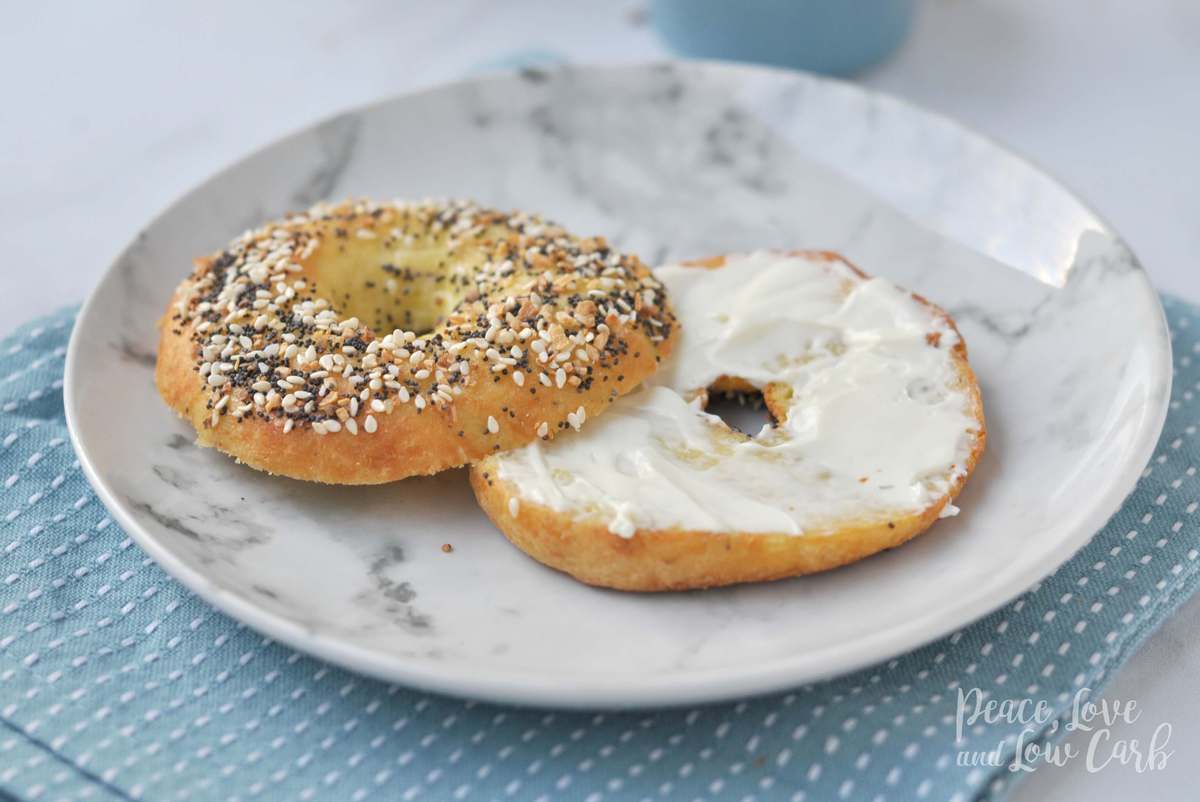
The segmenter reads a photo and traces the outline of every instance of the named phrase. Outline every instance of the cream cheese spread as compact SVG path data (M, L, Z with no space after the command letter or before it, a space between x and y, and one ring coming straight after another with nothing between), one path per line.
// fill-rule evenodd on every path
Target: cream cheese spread
M729 258L723 267L712 269L671 265L656 269L680 320L680 337L670 358L641 388L620 399L582 431L497 456L499 478L515 484L523 501L604 519L610 531L627 539L640 530L676 529L728 533L821 534L850 521L916 513L937 500L963 472L979 430L972 391L963 380L953 352L958 336L940 313L884 279L862 277L843 261L826 255L758 252ZM722 376L743 378L759 389L773 385L787 397L784 419L748 437L703 410L704 390Z

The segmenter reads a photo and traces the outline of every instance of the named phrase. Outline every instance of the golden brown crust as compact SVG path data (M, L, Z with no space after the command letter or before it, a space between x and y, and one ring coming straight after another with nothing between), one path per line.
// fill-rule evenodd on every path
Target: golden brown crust
M449 306L433 329L435 340L397 341L359 321L311 326L312 307L299 308L297 299L275 299L279 307L247 304L257 294L265 301L286 285L299 287L300 299L346 300L363 291L358 274L380 254L404 256L403 236L395 226L430 222L403 207L345 204L265 226L221 254L197 261L197 269L175 292L161 321L156 383L165 402L196 429L199 444L214 447L259 470L295 478L337 484L371 484L440 471L556 434L578 422L579 411L592 418L654 371L671 346L674 318L660 295L655 308L641 296L657 288L638 259L614 253L600 240L581 240L524 215L512 226L495 212L463 206L479 224L452 240L450 217L443 211L418 233L414 259L442 260L424 273L387 264L383 275L394 294L425 291L422 306L439 303ZM282 241L294 246L288 271L264 270L252 281L230 272ZM317 357L340 360L331 370L285 357L283 334L297 334L300 353L311 344ZM382 298L373 311L381 324L405 326L391 317L414 310ZM532 346L544 331L547 351L569 352L569 360L539 362ZM309 396L283 407L289 374ZM213 387L204 376L221 362L230 380ZM594 256L605 260L582 270L572 269L573 260ZM534 331L532 338L496 340L495 322L501 339L521 328ZM243 339L247 350L216 356L212 353ZM248 285L239 293L217 293L232 280ZM451 253L462 262L456 273L444 272ZM427 350L425 361L409 363L409 351ZM307 327L296 326L298 310L309 316ZM265 325L253 326L259 314L274 315ZM265 357L263 348L272 342L279 352ZM357 303L372 305L376 298L368 292ZM376 349L369 362L363 356L368 345ZM470 344L455 351L448 346L465 340ZM230 311L237 329L229 331Z
M542 421L550 422L550 437L569 425L566 418L582 406L589 418L601 414L618 397L626 393L657 368L656 351L647 340L634 345L615 371L583 392L555 393L539 385L534 395L507 382L480 382L445 409L429 405L419 413L411 403L376 417L378 430L372 435L320 435L307 426L283 433L284 420L220 417L215 428L211 424L210 399L196 381L189 338L162 328L155 381L162 399L196 429L199 445L213 447L258 470L292 478L334 484L378 484L416 475L430 474L532 442ZM508 408L499 431L494 434L487 431L487 418L502 406Z
M632 538L623 538L610 532L603 521L578 519L543 506L521 501L513 517L508 502L516 490L495 477L484 478L485 468L476 465L469 474L476 497L484 511L511 542L534 559L590 585L630 591L666 591L709 588L749 582L768 581L833 569L901 544L927 530L955 493L949 494L918 515L903 517L891 522L872 522L845 526L832 533L803 535L740 533L726 534L681 530L638 531Z
M590 585L633 591L663 591L709 588L748 582L766 581L819 572L842 566L903 543L929 529L965 484L985 449L986 429L979 386L968 361L961 336L952 350L959 380L971 397L972 413L979 428L963 472L958 474L945 494L912 515L846 521L831 532L804 534L717 533L674 529L637 531L630 539L611 533L603 520L573 515L520 499L520 489L498 477L494 458L473 465L470 475L472 487L483 510L512 543L534 559ZM773 415L784 414L783 399L775 397L768 386L763 398ZM723 377L713 389L738 391L749 388L743 380ZM958 332L950 316L922 297L913 295L943 317L951 331ZM708 269L724 265L724 256L691 264ZM835 253L794 252L829 259L841 259Z

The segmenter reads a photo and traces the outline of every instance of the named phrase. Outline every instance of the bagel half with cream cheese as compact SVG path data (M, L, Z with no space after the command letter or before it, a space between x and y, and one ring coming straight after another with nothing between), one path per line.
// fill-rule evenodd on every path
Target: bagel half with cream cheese
M983 453L987 433L980 394L961 336L945 311L881 279L871 279L836 254L824 252L758 252L657 269L679 316L681 334L674 353L659 372L579 434L494 455L472 466L471 481L480 505L511 542L537 560L589 584L633 591L680 590L776 579L827 570L906 542L956 510L952 503ZM703 411L710 391L760 391L775 423L750 437Z

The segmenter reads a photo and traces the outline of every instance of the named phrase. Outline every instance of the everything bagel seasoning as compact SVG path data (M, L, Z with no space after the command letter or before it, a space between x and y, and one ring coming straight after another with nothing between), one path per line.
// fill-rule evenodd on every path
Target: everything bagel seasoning
M207 396L208 427L216 427L223 417L276 421L284 433L306 428L325 435L373 435L386 415L409 403L419 415L435 410L454 416L454 401L475 382L506 380L531 392L584 392L630 349L620 332L637 328L654 344L669 338L675 321L664 302L663 287L634 257L616 252L601 238L577 238L533 215L492 211L467 202L382 203L352 201L320 206L242 234L225 251L200 261L173 308L170 323L176 334L188 333L194 345L195 374ZM407 252L438 255L435 272L388 261L365 275L343 294L309 279L310 266L323 259L352 258L356 247L376 247L399 258ZM369 322L340 311L353 292L377 300ZM494 435L504 411L496 410L487 428ZM582 408L568 415L575 429L585 419ZM446 309L433 308L448 297Z

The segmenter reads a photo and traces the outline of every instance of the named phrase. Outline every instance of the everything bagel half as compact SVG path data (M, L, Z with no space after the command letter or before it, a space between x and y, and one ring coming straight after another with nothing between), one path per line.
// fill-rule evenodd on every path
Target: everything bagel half
M195 427L200 444L215 447L254 468L290 477L334 484L374 484L444 470L580 426L651 374L670 349L676 326L661 285L636 257L615 252L600 238L578 238L531 215L502 213L466 203L377 203L364 201L319 206L245 233L219 254L197 260L194 272L178 287L162 320L156 375L158 390L168 405Z
M983 451L986 433L979 389L957 329L943 310L881 279L871 279L835 254L762 252L655 270L670 294L681 324L680 339L663 369L579 435L491 456L472 467L471 482L481 506L508 538L529 555L588 584L635 591L679 590L776 579L838 567L907 541L957 509L952 504ZM738 432L703 410L709 390L760 391L774 421L754 436Z

